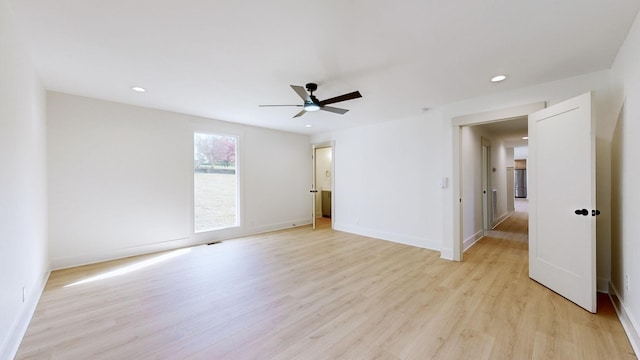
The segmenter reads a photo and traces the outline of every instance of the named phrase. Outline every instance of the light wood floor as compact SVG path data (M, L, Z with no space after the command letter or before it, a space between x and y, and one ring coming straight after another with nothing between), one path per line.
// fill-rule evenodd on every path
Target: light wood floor
M591 314L527 278L526 214L517 213L496 231L468 250L462 263L443 261L436 252L334 231L325 224L314 232L305 227L228 241L215 245L194 247L187 251L158 254L53 272L17 356L18 359L441 359L635 359L634 354L607 297L600 295L598 315ZM98 275L133 265L132 272L68 286ZM152 259L163 261L149 265Z

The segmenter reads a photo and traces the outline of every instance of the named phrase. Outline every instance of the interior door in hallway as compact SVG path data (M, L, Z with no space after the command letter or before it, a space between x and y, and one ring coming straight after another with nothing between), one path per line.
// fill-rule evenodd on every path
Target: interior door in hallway
M531 114L529 120L529 273L531 278L591 312L596 312L597 306L596 296L595 187L595 141L590 92Z

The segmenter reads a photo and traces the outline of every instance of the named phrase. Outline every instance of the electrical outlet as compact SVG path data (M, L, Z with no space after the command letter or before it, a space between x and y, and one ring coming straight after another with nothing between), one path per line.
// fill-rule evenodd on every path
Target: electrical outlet
M22 302L24 303L26 301L27 295L26 287L23 286L22 289Z
M629 276L630 275L626 274L624 276L624 287L625 291L629 291L630 283Z

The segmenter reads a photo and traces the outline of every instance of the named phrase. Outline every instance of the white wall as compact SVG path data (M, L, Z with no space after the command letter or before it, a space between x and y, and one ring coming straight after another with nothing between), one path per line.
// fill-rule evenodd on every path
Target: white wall
M479 127L473 126L466 126L461 129L461 160L462 188L462 204L464 204L462 211L462 236L464 243L464 247L467 248L481 238L483 234L483 215L482 184L482 136L486 134L481 132Z
M463 126L461 130L461 163L462 185L462 229L463 249L467 249L482 237L484 233L483 224L482 181L482 137L490 143L490 166L491 170L489 174L490 179L488 200L491 206L492 189L497 190L497 206L495 218L490 220L494 226L507 215L507 187L506 180L507 152L503 139L488 132L477 126ZM510 163L513 165L513 158Z
M491 156L492 166L491 177L492 189L497 189L497 210L493 220L493 224L494 226L508 215L507 204L507 197L509 196L513 197L513 194L507 194L507 160L508 158L504 140L498 137L492 138Z
M514 150L514 159L520 160L529 158L528 157L528 147L525 146L521 147L515 147Z
M32 66L28 54L22 45L12 13L6 1L0 0L0 161L2 167L0 174L0 359L12 359L32 315L48 275L46 232L47 228L46 214L47 202L46 198L45 105L44 90ZM23 303L23 286L28 296Z
M304 136L81 97L49 92L47 106L49 193L49 242L52 267L58 268L189 245L213 240L310 223L308 187L311 173L309 138ZM241 193L240 207L242 223L240 227L194 235L192 222L193 130L202 130L239 135L239 169Z
M611 152L612 188L611 206L612 210L612 275L611 279L612 289L621 302L623 313L623 322L637 354L640 350L640 339L638 335L640 328L640 262L637 257L640 252L640 208L640 186L638 186L640 177L640 168L638 160L640 153L640 93L640 18L636 18L631 30L612 67L612 116L618 119ZM628 279L625 283L625 275Z
M241 201L245 221L240 231L229 235L263 232L311 223L311 211L312 201L309 191L312 180L312 157L309 136L289 133L249 126L231 125L244 129L244 141L241 137L241 179L244 190L244 196Z
M511 212L515 211L514 196L514 174L513 170L515 166L514 157L514 147L509 147L505 149L506 153L505 164L504 163L505 168L510 168L510 172L505 169L505 175L507 178L505 181L506 186L505 190L506 204L506 211Z
M334 156L334 227L339 230L426 248L440 249L442 235L441 230L442 214L441 210L442 196L440 167L443 161L447 161L441 154L441 114L431 111L415 117L314 136L311 140L316 143L335 139Z

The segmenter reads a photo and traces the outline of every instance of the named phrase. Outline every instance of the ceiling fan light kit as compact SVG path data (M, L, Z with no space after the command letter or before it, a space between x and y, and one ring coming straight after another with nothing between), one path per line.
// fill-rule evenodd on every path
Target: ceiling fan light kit
M308 112L313 111L317 111L321 109L320 105L317 104L313 102L305 102L304 109L304 110Z
M303 107L303 109L293 117L298 117L307 112L311 112L321 110L327 111L339 114L345 114L349 110L340 108L332 107L327 105L335 103L354 99L362 97L359 91L356 91L320 101L312 93L317 90L317 83L307 83L304 88L300 86L290 85L292 88L304 102L302 105L258 105L261 107L288 106Z

